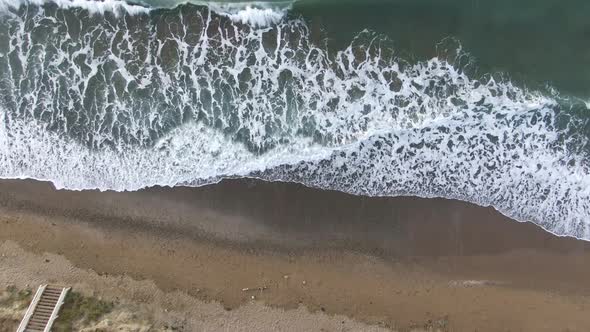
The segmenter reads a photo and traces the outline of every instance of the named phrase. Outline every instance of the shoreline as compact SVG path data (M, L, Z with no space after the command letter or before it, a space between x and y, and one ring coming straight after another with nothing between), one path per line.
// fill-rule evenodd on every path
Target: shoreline
M312 189L294 184L264 182L252 180L232 180L201 188L153 188L137 192L57 191L49 184L28 180L1 180L0 185L0 244L15 243L30 255L56 255L70 262L75 268L90 271L105 279L126 277L143 282L151 282L164 293L180 292L200 303L219 303L230 313L253 303L283 310L286 316L304 306L313 321L315 315L343 315L361 324L404 330L419 328L426 330L559 330L584 331L590 324L584 308L590 307L590 244L584 241L554 236L532 224L512 221L493 209L451 200L411 198L369 198ZM253 296L242 288L268 287ZM550 321L537 322L540 312Z
M70 217L113 226L150 228L172 234L181 233L232 246L237 244L267 247L272 250L303 248L345 248L368 252L374 249L396 257L419 256L433 257L453 255L467 255L504 252L517 248L551 249L557 252L590 251L590 242L570 236L556 235L531 222L513 220L490 206L486 207L471 203L447 198L397 197L370 197L308 187L297 183L273 182L247 178L230 180L200 187L151 187L140 190L123 192L91 190L74 191L54 188L53 183L28 179L0 180L0 206L21 209L36 213ZM480 236L476 241L471 241L463 234L452 234L454 230ZM460 236L461 245L453 247L453 238ZM391 245L392 240L404 240L403 245Z
M319 187L307 186L306 184L298 182L286 182L278 180L267 180L256 177L225 178L213 183L193 187L184 185L173 186L163 185L156 185L144 187L136 190L113 190L109 189L105 190L97 188L91 189L79 189L57 188L56 184L51 180L40 179L28 177L16 177L12 178L0 178L0 183L27 182L38 183L48 185L54 190L58 192L88 193L113 194L126 194L140 192L159 192L174 191L182 189L187 190L201 190L198 188L207 188L230 183L262 183L270 185L276 184L279 186L296 186L303 187L311 191L330 192L359 198L370 199L385 199L428 200L439 200L453 202L458 202L461 204L472 205L484 209L491 208L506 219L519 223L530 224L549 234L558 238L564 238L570 240L576 240L590 243L590 239L586 239L570 235L559 234L547 229L543 226L527 220L519 220L511 217L498 209L492 205L481 205L477 203L456 198L450 198L438 196L403 195L401 196L368 196L340 191L333 189L324 189Z

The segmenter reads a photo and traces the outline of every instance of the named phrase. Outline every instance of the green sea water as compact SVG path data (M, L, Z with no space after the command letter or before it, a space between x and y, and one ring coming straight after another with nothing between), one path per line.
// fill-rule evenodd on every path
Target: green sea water
M505 72L517 79L522 79L537 85L549 84L566 93L585 98L590 97L590 1L580 0L521 0L371 0L361 1L339 0L301 0L294 5L294 13L303 15L316 29L325 31L325 35L335 49L347 44L355 34L364 29L370 29L386 36L395 42L399 51L404 51L419 58L429 58L436 54L436 44L448 37L456 38L476 60L482 72Z
M33 178L51 181L61 189L136 190L152 186L199 186L230 178L254 177L262 180L296 182L312 187L368 196L397 196L446 197L491 206L514 219L533 222L554 233L590 240L590 2L579 0L492 0L338 0L181 2L162 0L48 1L0 0L0 178Z
M395 44L397 49L420 58L427 58L436 54L436 45L446 38L456 38L475 59L483 72L503 72L538 85L549 84L561 90L583 98L590 98L590 2L583 0L525 0L519 1L505 0L300 0L292 2L271 0L255 2L277 6L291 5L291 17L303 16L317 35L327 39L334 49L345 47L358 32L367 29L389 37ZM177 3L166 0L146 0L147 4L172 8ZM214 1L223 4L248 3L244 1L229 1Z

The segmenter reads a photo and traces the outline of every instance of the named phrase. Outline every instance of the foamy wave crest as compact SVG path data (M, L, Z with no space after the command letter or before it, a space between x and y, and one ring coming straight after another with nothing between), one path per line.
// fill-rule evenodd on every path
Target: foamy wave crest
M291 6L291 2L240 2L236 3L210 2L194 0L188 0L184 2L170 2L171 5L176 6L185 3L191 3L199 5L206 6L217 14L225 16L238 23L250 25L254 27L265 27L270 25L279 23L286 15ZM7 13L24 5L32 5L41 6L47 4L54 4L63 9L68 9L77 8L86 10L90 13L103 15L107 12L113 13L116 17L125 14L134 15L147 14L151 11L152 7L129 3L124 1L116 0L4 0L0 0L0 14ZM162 3L156 1L154 8L162 8ZM149 4L150 0L143 3Z
M530 220L555 233L590 239L590 181L588 124L554 97L520 88L509 81L488 76L477 80L465 73L452 51L424 62L409 63L396 57L386 40L368 32L360 33L346 49L334 54L313 43L306 23L294 19L264 28L243 25L203 9L178 11L173 25L168 15L132 16L119 19L110 16L79 19L54 14L49 8L37 7L24 12L12 11L12 16L0 24L0 50L0 118L0 177L48 179L59 187L71 189L134 190L149 186L202 185L230 177L249 177L297 182L310 186L369 196L409 195L454 198L494 207L517 220Z
M264 27L279 23L283 20L291 6L290 2L284 3L272 3L272 7L267 3L262 2L254 3L228 3L212 2L206 4L210 9L221 15L223 15L231 19L232 21L250 25L256 27Z
M124 191L140 189L151 186L173 186L185 184L206 184L215 182L224 177L247 176L251 173L269 167L298 162L303 159L314 160L329 157L329 150L314 144L309 139L276 149L272 154L256 157L242 144L233 142L222 134L199 123L190 123L175 129L160 139L151 149L141 149L129 148L122 151L105 150L93 151L82 145L47 130L45 126L20 120L8 120L6 111L0 110L0 119L10 122L10 131L4 126L0 127L0 166L2 177L16 179L31 178L53 182L56 188L75 190L94 189Z
M27 5L32 5L41 6L48 3L53 3L63 9L81 8L92 14L99 14L103 15L106 12L111 12L117 16L124 14L136 15L149 13L150 9L143 6L126 3L125 1L115 0L103 0L99 1L95 0L0 0L0 16L3 13L8 13L12 10L18 9L20 6Z

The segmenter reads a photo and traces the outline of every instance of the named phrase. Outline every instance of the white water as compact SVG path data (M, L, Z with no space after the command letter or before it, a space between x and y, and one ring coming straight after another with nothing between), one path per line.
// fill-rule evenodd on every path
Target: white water
M0 0L0 12L7 12L11 9L15 9L23 5L35 5L40 6L49 3L53 3L61 8L66 9L78 8L86 10L90 13L95 14L103 14L107 12L111 12L118 16L124 13L135 15L145 14L149 13L149 8L142 6L130 4L124 1L118 0L105 0L101 1L93 0Z
M93 189L123 191L130 191L152 186L174 186L202 180L205 184L224 176L246 176L252 172L287 163L296 163L302 160L314 160L329 156L325 148L315 145L308 140L303 140L293 145L282 147L267 155L256 157L241 144L232 142L216 131L199 124L191 123L174 130L164 137L152 149L129 149L120 153L109 150L93 152L78 143L66 140L52 132L48 132L42 125L17 121L11 123L10 132L4 126L0 127L0 164L2 178L31 178L53 182L56 188L76 190ZM6 112L0 111L0 118L6 117Z
M286 15L291 6L290 3L285 4L270 6L264 3L230 3L210 2L205 4L212 10L231 19L232 21L250 25L256 27L264 27L279 23Z
M152 0L140 1L136 1L146 6L134 4L119 0L0 0L0 12L9 12L9 9L14 9L24 5L35 5L39 6L50 3L55 4L63 9L79 8L86 10L90 13L103 15L107 12L111 12L118 16L124 13L135 15L148 14L152 9L163 8L169 8L188 3L192 3L197 5L206 6L217 13L225 16L236 22L250 25L256 27L264 27L279 23L286 15L292 4L292 1L272 2L222 2L195 0L167 1Z
M553 98L519 88L508 81L474 80L441 57L411 65L389 56L377 37L363 33L346 49L334 56L310 42L307 27L300 21L281 23L272 28L254 29L231 25L225 31L213 22L220 19L205 13L186 24L199 24L199 30L165 31L169 49L146 28L131 30L126 24L95 27L96 22L90 22L89 38L72 40L68 30L47 41L35 42L24 28L26 18L15 16L10 23L15 29L5 54L19 60L20 70L1 57L3 93L12 102L0 108L0 178L32 178L52 181L60 189L135 190L150 186L202 185L227 177L253 176L264 179L298 182L311 186L370 196L408 195L455 198L486 206L491 205L512 218L533 221L555 234L590 239L590 175L586 158L568 149L569 137L556 128L559 106ZM48 24L57 31L64 26L57 20L34 20L33 28L46 29ZM93 50L98 41L111 46L104 54ZM101 72L107 82L102 86L91 85ZM148 49L143 56L137 53L140 45ZM199 37L190 36L187 31L198 31ZM87 110L86 101L91 99L93 108ZM275 40L269 47L263 40ZM18 74L23 67L27 75Z

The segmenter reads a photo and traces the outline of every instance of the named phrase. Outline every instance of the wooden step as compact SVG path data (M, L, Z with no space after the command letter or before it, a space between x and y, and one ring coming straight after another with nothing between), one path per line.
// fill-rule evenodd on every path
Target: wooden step
M38 289L33 298L30 305L27 310L23 319L18 327L17 332L49 332L55 320L58 316L59 311L70 288L64 288L53 286L41 285Z

